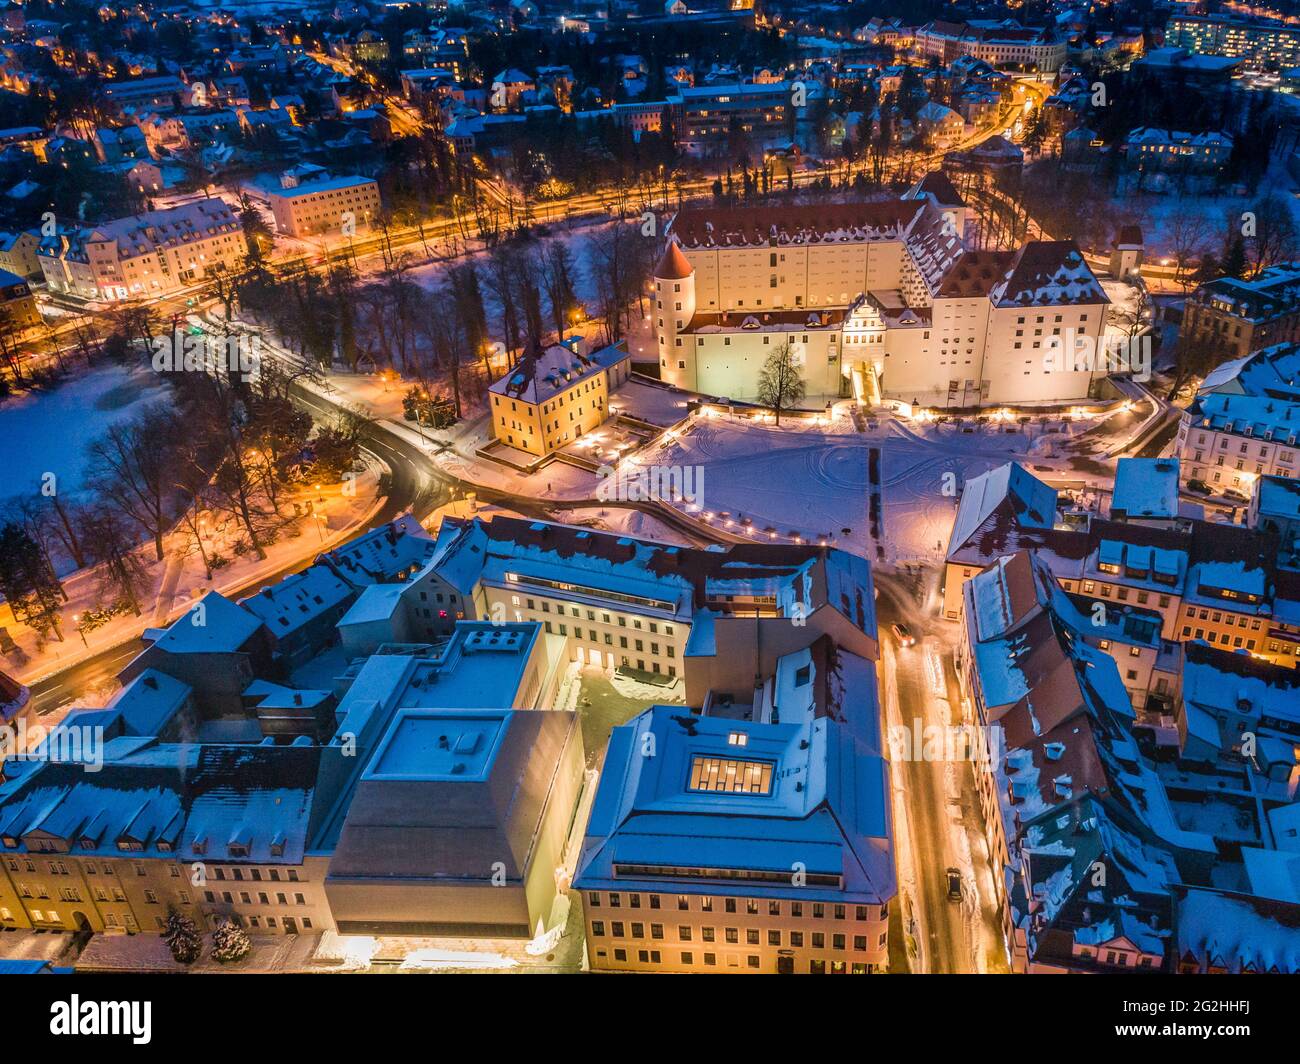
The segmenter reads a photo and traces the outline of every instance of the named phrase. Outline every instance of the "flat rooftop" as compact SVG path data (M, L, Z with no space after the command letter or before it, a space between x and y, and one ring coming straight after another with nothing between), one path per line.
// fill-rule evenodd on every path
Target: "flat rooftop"
M511 718L512 710L454 711L419 709L403 709L398 711L364 775L366 780L473 781L486 780Z

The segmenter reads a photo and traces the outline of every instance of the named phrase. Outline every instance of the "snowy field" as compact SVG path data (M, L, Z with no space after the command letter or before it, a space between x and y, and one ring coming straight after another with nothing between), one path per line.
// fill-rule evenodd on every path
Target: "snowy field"
M0 499L39 490L45 473L55 473L60 494L70 495L84 490L88 463L87 446L112 425L136 413L147 404L167 400L167 387L147 368L110 365L92 369L50 391L37 391L11 398L0 405L0 437L6 440L6 458L0 476Z
M693 515L736 534L749 522L761 539L770 527L785 542L798 535L807 542L823 537L889 566L941 561L955 515L960 489L968 479L1015 458L1040 475L1070 475L1066 459L1040 459L1040 437L1027 438L1025 431L1005 432L990 424L966 434L950 426L907 424L889 417L862 433L855 432L849 418L837 417L829 426L803 422L784 423L780 429L717 417L698 420L675 440L666 439L637 458L639 467L702 466L702 502ZM870 516L870 452L880 451L881 535L872 536Z

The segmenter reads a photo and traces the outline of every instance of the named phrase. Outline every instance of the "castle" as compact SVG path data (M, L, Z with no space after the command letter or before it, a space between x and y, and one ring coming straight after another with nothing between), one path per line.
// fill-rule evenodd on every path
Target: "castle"
M1065 358L1056 351L1100 350L1108 298L1073 241L1029 241L1018 251L970 251L965 243L966 207L946 177L930 174L900 199L805 206L682 209L668 227L666 249L654 273L655 329L662 379L683 389L739 400L756 398L760 373L769 355L788 341L805 383L807 405L846 395L873 405L885 400L950 408L1079 400L1103 372L1086 359Z

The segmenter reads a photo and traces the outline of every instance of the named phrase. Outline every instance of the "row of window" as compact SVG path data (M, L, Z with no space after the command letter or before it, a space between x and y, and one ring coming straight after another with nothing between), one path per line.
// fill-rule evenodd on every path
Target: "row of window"
M784 914L801 919L805 914L805 907L812 919L829 918L840 921L852 919L860 922L887 918L888 906L880 905L878 913L873 913L874 906L833 903L726 897L722 899L722 912L739 913L742 902L746 914L757 915L765 910L768 916L779 917ZM640 893L607 892L592 891L586 895L586 905L595 908L623 908L625 899L629 909L642 909L642 897ZM710 895L694 895L680 894L675 896L677 911L690 911L692 897L696 900L700 912L714 912L716 899ZM663 909L664 894L646 894L645 902L650 911Z
M808 974L870 974L872 966L865 963L833 960L829 962L815 959L808 962ZM643 964L663 964L663 954L658 950L637 950L637 961ZM713 967L718 966L717 953L705 952L700 955L704 966ZM678 955L682 966L692 966L695 962L695 954L690 951L681 951ZM746 955L745 967L751 970L760 970L761 958L757 955ZM614 961L625 964L628 959L628 950L616 947L613 951ZM739 967L738 958L728 954L728 967ZM607 952L599 949L596 953L597 958L604 958ZM788 971L793 972L792 958Z
M793 948L803 948L807 942L813 949L826 949L827 933L818 931L806 933L794 930L768 929L764 932L759 929L744 929L744 940L746 945L760 945L765 933L767 946L780 947L786 944ZM643 940L645 936L645 924L634 922L630 924L631 935L625 933L628 926L622 921L611 921L606 936L606 922L594 919L591 923L591 937ZM829 936L831 950L844 951L848 950L848 936L844 933L833 933ZM722 940L727 944L740 944L740 928L724 927ZM856 952L868 952L868 935L853 935L851 948ZM718 941L716 927L706 926L699 929L701 942L709 943ZM680 925L677 929L677 940L684 943L693 941L694 929L688 925ZM665 938L664 924L650 924L650 939L661 941ZM882 932L878 937L876 949L884 949L888 935Z

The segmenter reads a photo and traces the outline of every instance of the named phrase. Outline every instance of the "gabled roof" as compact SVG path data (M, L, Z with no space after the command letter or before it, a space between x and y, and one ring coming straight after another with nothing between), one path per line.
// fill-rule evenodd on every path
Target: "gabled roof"
M892 200L764 207L714 208L683 208L670 223L669 234L687 248L796 245L822 243L844 243L899 239L908 222L918 213L916 201Z
M283 579L276 583L241 601L240 605L262 621L274 637L282 638L294 632L347 601L355 594L355 590L326 565L315 565L302 572Z
M211 591L173 622L154 642L154 647L173 654L198 653L230 653L239 650L262 626L261 619L217 592Z
M1022 528L1052 529L1055 520L1058 496L1056 491L1036 478L1017 462L1011 462L966 481L949 542L949 556L966 544L989 518L1001 512Z
M1005 282L993 290L990 297L997 306L1004 307L1108 304L1110 301L1073 240L1027 242L1018 252Z

